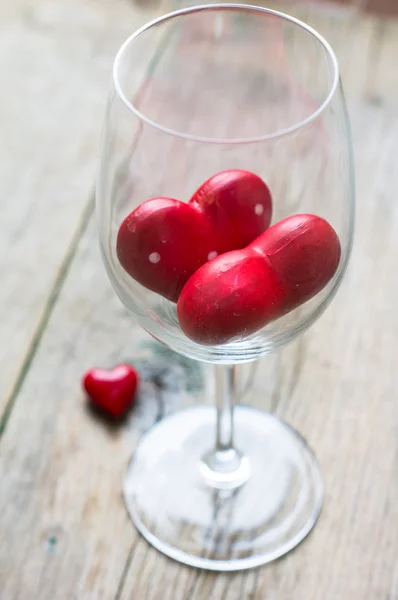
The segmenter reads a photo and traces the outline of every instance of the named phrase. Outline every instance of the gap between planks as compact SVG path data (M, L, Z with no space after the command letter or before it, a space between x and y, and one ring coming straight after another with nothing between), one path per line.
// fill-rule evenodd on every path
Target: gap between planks
M71 243L65 255L45 305L44 309L36 330L34 334L14 387L5 406L3 414L0 421L0 446L1 440L19 393L24 383L27 374L39 347L47 325L57 301L63 285L74 259L79 243L87 228L89 222L94 210L95 199L93 193L87 204L74 235Z

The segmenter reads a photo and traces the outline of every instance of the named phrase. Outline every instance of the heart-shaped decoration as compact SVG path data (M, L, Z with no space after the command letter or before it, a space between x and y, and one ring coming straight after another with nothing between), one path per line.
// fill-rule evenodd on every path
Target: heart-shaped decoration
M120 227L117 239L117 253L120 263L130 276L147 288L175 302L188 279L204 264L223 253L234 249L243 248L257 237L269 226L272 212L272 201L270 192L266 184L255 174L240 170L229 170L213 176L200 187L187 204L172 198L157 198L146 201L129 214Z
M83 379L83 386L93 406L102 412L115 418L119 418L125 415L128 410L132 407L135 399L138 383L138 377L137 372L129 365L123 364L109 370L98 368L94 368L87 372Z
M179 321L183 330L188 337L201 344L216 345L227 343L232 339L249 335L302 304L320 292L335 274L340 261L341 250L338 236L332 227L322 218L312 215L295 215L275 224L245 248L227 253L202 266L190 279L181 292L177 307Z

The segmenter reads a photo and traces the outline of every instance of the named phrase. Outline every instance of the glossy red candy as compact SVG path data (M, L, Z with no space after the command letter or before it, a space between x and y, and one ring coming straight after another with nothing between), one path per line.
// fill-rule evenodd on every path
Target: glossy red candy
M134 402L138 384L138 376L135 370L129 365L121 364L110 370L96 368L92 369L86 373L83 379L83 386L93 406L114 418L120 418L130 409Z
M147 288L160 294L172 301L177 301L181 289L192 274L210 258L214 258L218 253L218 245L211 225L197 206L186 204L177 200L166 198L158 198L144 202L127 217L120 227L117 240L117 252L120 263L133 278Z
M198 343L210 345L218 345L251 334L315 296L335 274L340 260L341 249L337 234L325 219L312 215L294 215L272 226L244 249L227 253L204 265L191 277L180 294L177 307L180 324L186 335Z
M171 198L157 198L146 201L131 213L121 224L117 239L117 255L122 266L133 278L147 288L158 293L171 300L176 302L183 286L198 268L221 253L246 246L268 227L271 219L272 205L271 195L267 186L259 177L246 171L230 170L216 175L203 184L187 204Z
M253 173L241 170L229 170L217 174L206 181L194 194L190 202L198 205L203 213L211 223L215 225L218 237L223 241L222 252L245 247L267 229L271 221L272 211L272 199L269 189L259 177Z

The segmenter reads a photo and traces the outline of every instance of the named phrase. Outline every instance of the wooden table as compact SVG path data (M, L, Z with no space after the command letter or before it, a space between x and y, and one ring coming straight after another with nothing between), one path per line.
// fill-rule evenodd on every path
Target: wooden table
M141 434L163 415L204 400L201 368L161 348L132 326L132 318L115 297L100 261L93 212L93 192L99 148L98 141L112 59L120 43L142 22L166 10L169 3L92 0L13 0L0 6L3 87L0 102L1 142L0 295L2 303L0 370L0 600L133 600L398 600L398 201L397 151L398 147L398 23L352 11L271 1L267 4L288 10L318 28L335 47L341 62L355 138L358 188L358 223L354 257L344 286L330 309L306 335L260 364L247 402L277 413L304 434L315 449L324 474L326 489L325 509L313 534L295 552L267 567L235 575L217 575L186 568L163 557L138 536L128 518L121 497L121 480L128 460ZM121 360L133 360L142 367L143 379L140 402L126 426L110 429L87 413L79 382L82 372L93 364L110 365Z

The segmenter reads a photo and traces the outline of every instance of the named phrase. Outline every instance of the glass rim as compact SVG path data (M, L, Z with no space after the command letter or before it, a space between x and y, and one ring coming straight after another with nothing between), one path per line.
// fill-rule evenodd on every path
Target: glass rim
M166 14L152 20L142 26L129 36L119 49L114 61L112 74L114 87L117 95L123 103L139 120L164 133L191 141L212 144L219 144L232 145L262 142L285 136L305 127L313 122L321 115L331 102L338 88L340 79L339 66L335 52L325 38L316 30L299 19L279 11L263 7L237 3L218 3L214 4L200 5L177 10ZM290 126L271 133L257 136L232 139L205 137L188 134L165 126L149 118L127 99L119 79L119 69L124 55L128 47L143 34L152 28L182 16L202 12L209 10L232 10L272 15L295 25L311 34L324 48L331 62L333 70L332 82L327 96L317 109L304 119Z

